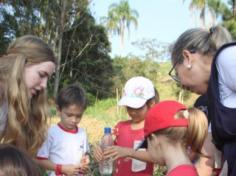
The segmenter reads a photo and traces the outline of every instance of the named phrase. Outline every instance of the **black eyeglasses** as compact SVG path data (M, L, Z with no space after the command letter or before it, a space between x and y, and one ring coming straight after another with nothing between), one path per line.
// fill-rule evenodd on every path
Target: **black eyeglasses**
M172 79L178 83L180 83L180 80L178 76L175 71L175 68L178 63L177 60L173 65L171 69L168 74ZM174 70L174 74L173 72Z

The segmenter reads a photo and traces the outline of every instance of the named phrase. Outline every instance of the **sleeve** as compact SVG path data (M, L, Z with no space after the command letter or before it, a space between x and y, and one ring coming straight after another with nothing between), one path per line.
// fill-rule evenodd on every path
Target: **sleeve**
M53 138L50 130L49 130L46 140L44 141L41 147L38 151L37 155L37 159L43 159L41 160L45 159L48 159L49 157L50 150L53 140Z
M219 74L219 79L223 79L222 80L223 85L227 87L229 89L234 92L236 92L236 55L236 46L231 46L222 50L217 59L217 67Z

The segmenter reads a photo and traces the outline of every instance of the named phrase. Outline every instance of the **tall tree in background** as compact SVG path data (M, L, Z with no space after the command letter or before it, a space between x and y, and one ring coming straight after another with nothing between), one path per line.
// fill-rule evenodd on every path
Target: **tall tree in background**
M9 42L16 37L27 34L33 34L40 37L52 46L53 49L60 61L60 63L57 69L55 81L51 80L49 82L50 94L54 89L54 96L58 89L64 85L78 81L81 82L91 96L101 98L109 95L109 90L111 83L111 78L108 77L113 74L111 66L112 61L108 54L110 51L110 45L104 27L96 25L94 18L90 14L88 7L88 0L32 0L30 1L8 1L0 3L0 42L1 46L0 51L2 55L5 52ZM99 86L99 91L94 90Z
M206 15L205 17L206 13L205 12L207 7L209 8L210 12L211 13L216 15L216 17L221 17L223 26L224 26L229 30L235 40L236 38L236 0L228 0L227 2L220 0L191 0L190 5L190 9L199 9L200 11L200 17L204 22L202 23L205 23Z
M72 29L65 32L63 39L62 59L61 80L63 81L61 87L64 84L72 83L78 81L82 84L90 98L94 98L98 99L108 97L112 95L111 91L112 83L113 69L112 64L112 60L108 54L110 51L110 45L104 26L96 25L94 18L87 12L85 11L80 14L84 17L76 20L72 27ZM74 31L73 26L77 26L79 24L80 27L75 29ZM67 44L70 43L70 45Z
M210 0L191 0L189 8L191 9L189 10L195 10L195 9L199 11L200 13L200 20L202 21L203 27L206 27L207 26L206 21L207 14L207 10L209 11L208 13L210 14L212 19L213 19L213 24L215 21L215 14L214 9L213 9L209 6L208 5L208 1Z
M53 93L55 97L59 88L59 83L61 79L61 64L63 36L64 32L65 32L71 29L75 21L79 18L81 18L80 13L82 11L87 8L88 4L88 0L65 0L67 1L61 0L40 0L41 2L40 6L40 11L45 23L43 30L44 31L46 35L44 35L51 44L52 45L58 59L58 65L56 69L56 72L54 82L54 89ZM75 29L79 26L75 26L74 29Z
M134 24L137 29L138 24L138 20L137 20L139 15L137 11L133 9L131 9L127 0L121 0L119 4L115 3L110 5L109 8L107 17L103 17L102 19L108 31L116 35L118 35L121 37L121 41L122 47L124 44L125 31L127 28L128 32L129 35L130 31L130 25L133 24Z
M208 5L213 8L218 16L222 17L222 24L229 30L235 40L236 38L236 0L228 0L228 3L226 3L220 0L209 0Z

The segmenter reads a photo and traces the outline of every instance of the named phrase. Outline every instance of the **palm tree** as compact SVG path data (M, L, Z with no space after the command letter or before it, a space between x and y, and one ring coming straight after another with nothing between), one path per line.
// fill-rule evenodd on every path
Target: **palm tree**
M139 15L137 11L130 8L129 4L127 0L121 0L119 4L115 3L109 6L108 15L107 17L103 17L102 19L108 31L116 35L119 35L121 38L121 42L123 46L124 42L125 30L126 28L128 31L128 35L130 32L130 25L133 23L137 29L138 23L137 19Z
M200 18L202 22L204 27L206 27L206 13L208 9L211 16L212 16L213 22L214 24L215 20L215 13L213 9L208 5L209 1L210 0L192 0L190 3L190 7L189 5L190 10L196 9L200 11Z

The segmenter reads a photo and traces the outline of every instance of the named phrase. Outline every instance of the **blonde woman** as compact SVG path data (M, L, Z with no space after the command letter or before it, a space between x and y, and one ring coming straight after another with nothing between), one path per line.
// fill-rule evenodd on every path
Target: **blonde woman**
M45 43L39 38L31 35L27 35L16 39L9 47L5 55L0 57L0 132L1 143L7 143L12 144L20 148L25 150L33 156L43 141L44 137L47 113L47 101L46 90L48 78L52 75L55 70L56 63L56 59L53 52L46 43Z

